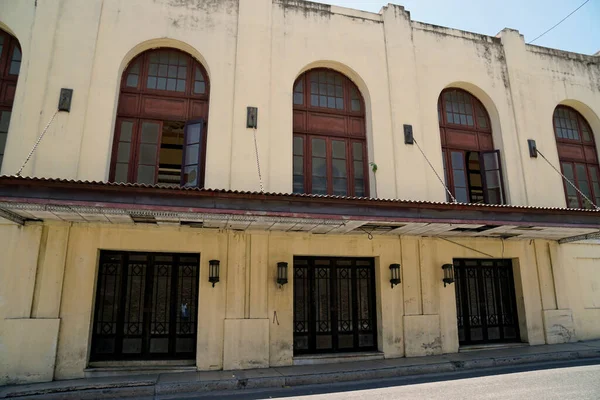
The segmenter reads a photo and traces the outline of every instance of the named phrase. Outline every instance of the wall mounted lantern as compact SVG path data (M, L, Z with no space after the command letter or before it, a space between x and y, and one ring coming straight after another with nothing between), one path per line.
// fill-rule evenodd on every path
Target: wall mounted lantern
M444 281L444 286L445 288L447 284L451 284L454 283L454 277L453 264L444 264L442 267L444 274L443 283Z
M278 262L277 265L277 283L281 286L288 283L288 278L287 274L288 264L287 262Z
M209 282L212 283L212 287L214 287L215 283L219 282L219 277L220 261L218 260L210 260L209 263Z
M392 289L395 285L396 285L401 283L400 272L400 268L401 268L400 264L391 264L389 268L390 268L391 276L390 281Z

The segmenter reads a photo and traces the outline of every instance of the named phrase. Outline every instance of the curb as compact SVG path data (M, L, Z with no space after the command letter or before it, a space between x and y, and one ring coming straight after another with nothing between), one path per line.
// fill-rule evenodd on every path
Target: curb
M70 385L49 389L21 389L17 386L6 390L0 398L37 398L47 400L61 399L65 400L76 399L86 400L128 398L135 397L148 399L195 393L204 393L214 391L224 391L275 388L389 378L440 373L456 372L476 369L545 362L562 361L600 357L600 349L569 351L488 358L480 358L464 361L446 361L437 363L405 366L393 366L361 370L299 375L287 375L241 379L163 383L158 383L157 379L150 378L142 381L126 381L109 384Z

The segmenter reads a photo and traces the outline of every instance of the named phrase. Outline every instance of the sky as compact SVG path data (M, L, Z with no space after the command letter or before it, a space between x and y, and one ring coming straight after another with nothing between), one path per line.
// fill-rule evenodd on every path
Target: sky
M586 0L505 0L501 1L481 0L339 0L314 0L314 1L378 13L383 6L390 2L404 6L406 10L410 11L412 20L493 36L506 27L519 30L527 43L544 32L582 4ZM532 44L590 55L600 51L600 0L591 0L578 11L557 27Z

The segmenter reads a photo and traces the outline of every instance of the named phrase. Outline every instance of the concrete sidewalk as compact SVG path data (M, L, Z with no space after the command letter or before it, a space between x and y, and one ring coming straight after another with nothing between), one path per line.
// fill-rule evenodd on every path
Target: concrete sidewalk
M238 371L222 371L162 373L104 378L85 379L13 386L0 387L0 398L79 399L104 399L133 397L153 399L168 399L187 394L221 390L280 387L362 380L458 371L473 369L550 361L569 360L600 357L600 340L567 344L517 347L489 350L475 350L438 356L350 362L346 363L296 366Z

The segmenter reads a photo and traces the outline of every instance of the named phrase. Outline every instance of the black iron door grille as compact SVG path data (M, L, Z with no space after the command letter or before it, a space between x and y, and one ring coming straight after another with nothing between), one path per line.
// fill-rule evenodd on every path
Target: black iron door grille
M294 354L306 354L377 350L375 296L375 272L373 259L346 258L294 257Z
M520 339L512 264L510 260L478 260L460 259L454 261L459 344L463 345L508 342L518 342Z
M144 253L102 251L100 256L90 361L189 359L195 359L198 304L198 289L199 255L187 254Z

